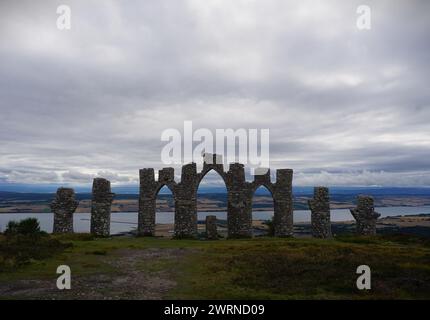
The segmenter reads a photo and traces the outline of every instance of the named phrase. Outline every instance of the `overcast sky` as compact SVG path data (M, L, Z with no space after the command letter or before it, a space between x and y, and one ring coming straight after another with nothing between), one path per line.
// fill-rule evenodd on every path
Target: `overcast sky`
M291 168L295 170L294 185L347 185L430 186L430 92L429 87L430 1L337 1L235 0L213 1L209 0L81 1L31 1L1 0L0 5L0 183L43 183L88 184L94 176L106 177L116 184L128 184L137 182L139 168L150 167L161 168L161 132L168 128L182 129L184 120L192 120L194 128L270 128L270 159L272 168ZM366 4L372 9L372 30L357 30L357 6ZM71 8L71 30L59 31L56 26L58 4L68 4Z

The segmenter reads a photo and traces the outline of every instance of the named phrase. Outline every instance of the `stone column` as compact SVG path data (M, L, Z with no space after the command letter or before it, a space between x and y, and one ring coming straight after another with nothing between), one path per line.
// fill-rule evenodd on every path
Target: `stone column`
M140 198L139 201L138 225L138 236L155 236L156 214L155 216L156 206L156 199L152 197L150 198Z
M217 220L216 216L212 215L208 216L206 216L206 238L209 240L218 240L217 224Z
M91 223L91 233L97 236L106 237L110 235L110 226L111 206L112 200L113 202L114 193L111 193L111 188L110 181L103 178L95 178L93 182L92 192Z
M243 164L237 163L232 163L227 174L228 188L227 225L228 223L228 238L247 238L252 237L252 190L250 185L246 182L244 168Z
M73 189L69 188L58 188L55 199L51 203L50 207L54 215L53 233L73 233L73 215L78 205L78 201L75 200L75 194Z
M194 238L197 236L197 212L196 203L195 199L188 200L186 199L179 199L175 201L175 211L174 234L175 238L180 239L185 238L183 239Z
M329 188L324 187L315 187L313 199L308 201L308 204L311 211L311 216L312 236L318 238L328 238L332 237L331 229L330 214Z
M156 191L154 169L150 168L140 169L140 188L139 201L138 224L138 236L155 236L156 209Z
M175 238L195 238L197 235L197 203L196 199L197 179L197 168L195 163L191 163L183 166L182 169L181 182L177 188L175 204L175 223L174 230Z
M276 176L275 191L273 195L274 201L274 236L279 237L287 237L293 235L293 199L292 188L293 170L289 169L278 169L276 172Z
M358 196L357 206L356 209L350 209L351 213L356 221L356 225L357 229L356 230L358 235L376 235L376 224L377 218L381 215L374 211L374 199L370 196Z

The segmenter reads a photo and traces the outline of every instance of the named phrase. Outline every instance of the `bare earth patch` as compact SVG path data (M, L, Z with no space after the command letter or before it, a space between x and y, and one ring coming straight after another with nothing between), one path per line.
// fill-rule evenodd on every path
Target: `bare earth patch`
M176 248L150 248L148 249L121 249L115 251L103 258L103 262L113 267L114 272L95 274L83 276L74 276L72 271L72 289L60 291L56 287L56 278L49 280L18 280L0 284L0 297L15 299L19 298L28 299L139 299L162 299L176 284L168 267L161 270L145 270L145 265L149 266L161 261L165 263L174 262L195 250Z

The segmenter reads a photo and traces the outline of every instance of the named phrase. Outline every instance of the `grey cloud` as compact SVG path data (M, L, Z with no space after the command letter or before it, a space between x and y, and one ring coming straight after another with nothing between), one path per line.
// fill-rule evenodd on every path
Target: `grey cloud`
M427 56L430 25L428 14L430 3L423 1L367 1L372 10L372 30L359 32L355 27L356 9L361 1L288 1L278 0L249 2L233 1L212 2L208 1L68 1L72 9L72 30L66 32L55 29L56 7L63 1L1 1L0 6L0 108L2 124L0 128L0 180L11 182L45 182L86 183L99 174L105 175L117 183L136 183L140 167L160 167L161 131L168 128L182 128L184 120L193 120L194 128L271 128L271 163L273 168L290 167L296 170L296 183L310 185L326 182L332 184L428 185L430 134L428 123L430 119L429 93L426 87L430 70Z

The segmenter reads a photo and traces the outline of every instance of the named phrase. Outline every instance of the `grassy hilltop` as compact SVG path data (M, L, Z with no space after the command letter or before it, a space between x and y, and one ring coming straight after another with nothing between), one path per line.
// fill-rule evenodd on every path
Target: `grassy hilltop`
M259 238L244 240L225 240L213 241L191 240L173 240L162 238L143 238L121 237L94 239L89 235L77 234L68 236L43 236L45 243L39 244L35 241L26 244L27 259L20 261L11 253L5 236L0 236L0 299L28 298L33 299L154 299L172 298L177 299L430 299L430 240L413 236L384 235L372 238L344 236L332 240ZM56 267L63 264L70 265L72 272L72 289L67 291L56 290ZM368 291L356 290L356 268L363 264L369 265L372 271L372 289ZM19 244L15 243L15 255L20 251ZM34 246L38 250L33 251L27 246Z

